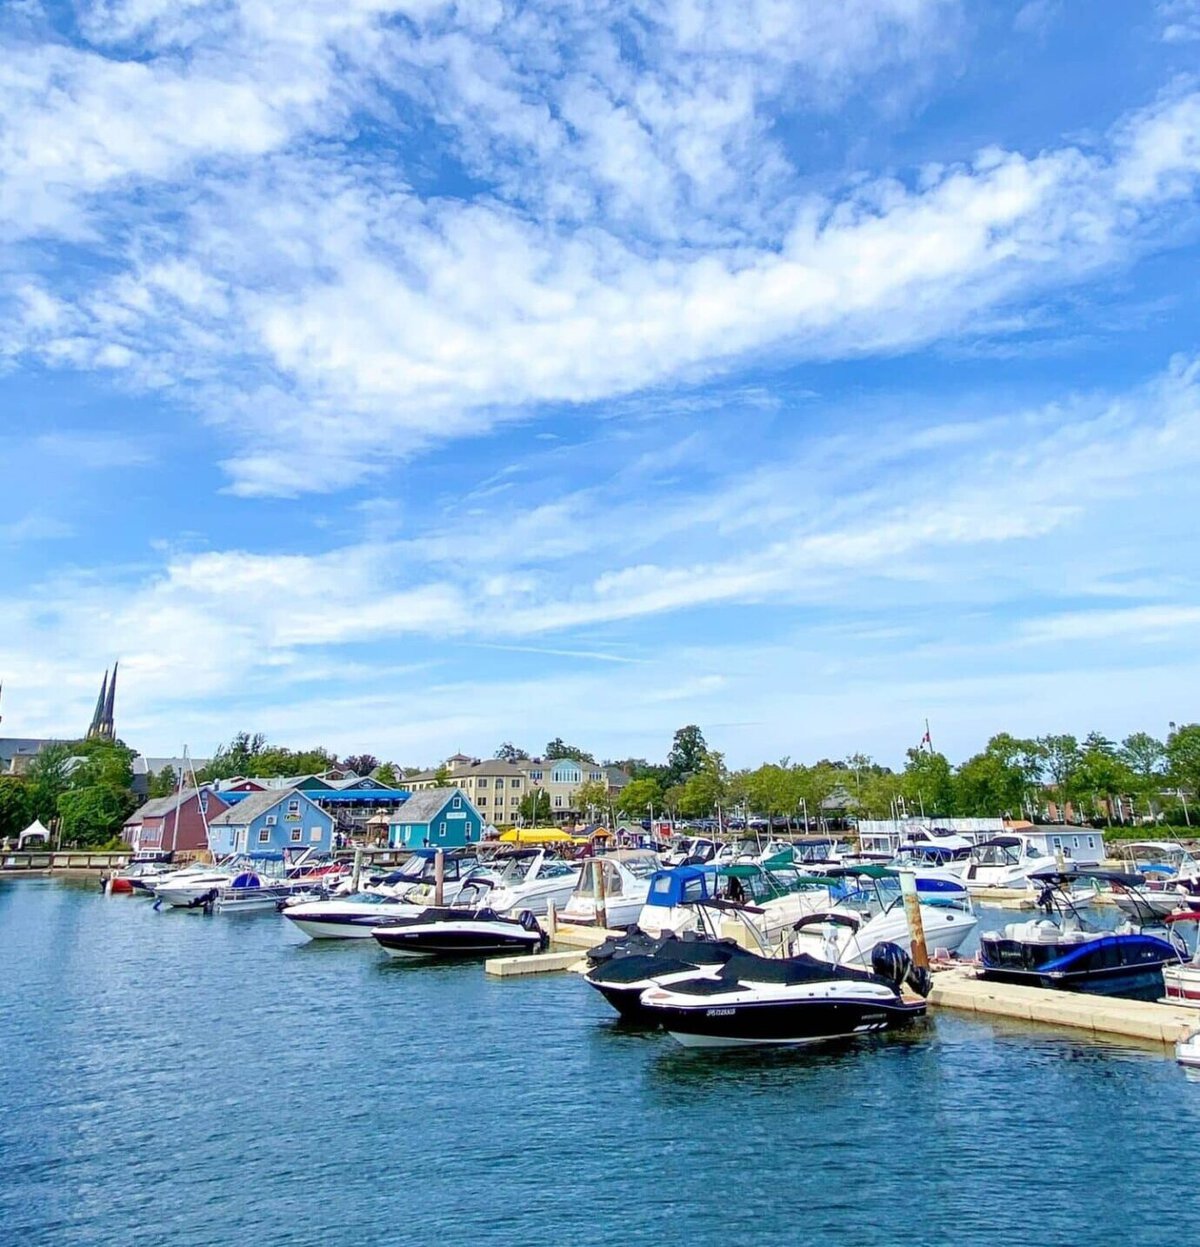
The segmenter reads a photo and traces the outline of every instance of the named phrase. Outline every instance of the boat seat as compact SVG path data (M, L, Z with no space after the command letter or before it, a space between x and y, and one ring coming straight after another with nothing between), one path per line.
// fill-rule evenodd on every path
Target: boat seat
M1042 918L1017 923L1007 924L1004 928L1004 939L1025 943L1062 943L1063 932L1052 920Z

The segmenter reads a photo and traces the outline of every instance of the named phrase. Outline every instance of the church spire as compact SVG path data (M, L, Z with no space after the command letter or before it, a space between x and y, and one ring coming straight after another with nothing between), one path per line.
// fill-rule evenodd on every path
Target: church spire
M87 734L87 739L93 739L100 735L103 717L107 702L108 672L106 668L101 688L90 725Z
M108 687L103 720L101 727L102 733L105 739L111 740L115 739L115 721L114 717L115 705L115 694L117 683L118 662L114 661L111 678Z

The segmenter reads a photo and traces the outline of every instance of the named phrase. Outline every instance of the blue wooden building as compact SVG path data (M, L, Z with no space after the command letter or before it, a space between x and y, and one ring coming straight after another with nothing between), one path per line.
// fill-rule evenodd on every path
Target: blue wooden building
M210 850L218 856L238 852L280 852L284 850L312 849L319 853L330 853L333 848L334 818L301 791L293 788L252 793L210 822Z
M388 843L390 848L417 848L425 846L436 848L451 848L479 842L482 837L483 819L469 798L459 788L435 788L416 792L390 816Z

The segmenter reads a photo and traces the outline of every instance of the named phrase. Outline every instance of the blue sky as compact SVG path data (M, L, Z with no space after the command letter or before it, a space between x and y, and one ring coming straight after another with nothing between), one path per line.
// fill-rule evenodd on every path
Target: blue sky
M605 755L664 755L675 727L696 721L734 765L865 751L896 765L930 718L935 743L960 759L997 730L1128 733L1195 717L1200 629L1195 486L1200 455L1200 4L1184 0L1105 8L1047 1L979 6L944 0L541 0L219 0L17 1L0 11L0 662L7 732L68 733L86 724L100 671L121 657L120 731L145 752L206 751L239 729L412 763L562 735Z

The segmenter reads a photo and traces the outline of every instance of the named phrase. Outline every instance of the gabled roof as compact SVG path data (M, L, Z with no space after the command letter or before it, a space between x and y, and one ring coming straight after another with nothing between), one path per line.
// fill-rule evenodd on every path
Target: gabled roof
M451 769L451 775L456 778L474 775L492 775L496 774L516 777L524 775L523 769L518 765L503 759L472 759L456 765Z
M149 800L130 815L126 822L134 822L151 817L158 817L172 813L177 806L182 806L195 796L199 790L189 787L166 796ZM209 792L219 799L218 794L212 792L210 787Z
M303 791L295 788L285 790L275 789L259 793L253 793L228 810L220 814L210 821L210 826L239 825L246 824L258 817L269 812L277 806L288 800L302 798L315 808L319 809Z
M469 799L459 788L450 787L417 791L392 814L392 821L399 823L429 823L448 805L454 796L461 797L464 809L475 810Z

